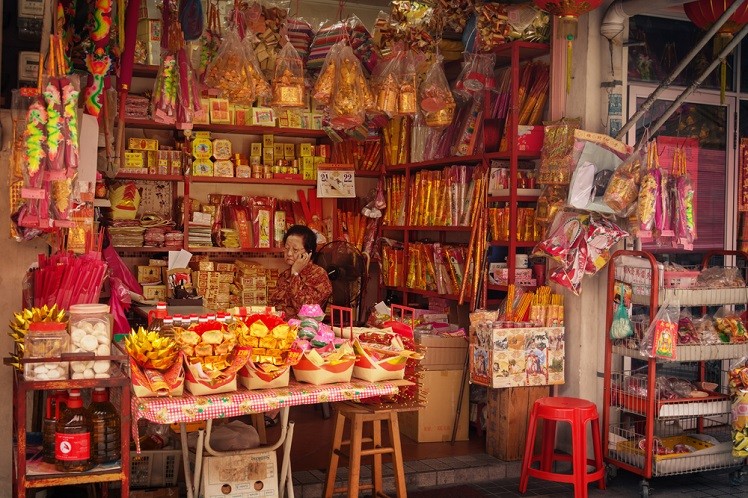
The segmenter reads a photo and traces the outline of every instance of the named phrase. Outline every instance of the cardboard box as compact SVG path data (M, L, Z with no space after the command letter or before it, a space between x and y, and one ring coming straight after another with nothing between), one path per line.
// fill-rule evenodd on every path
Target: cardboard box
M259 126L275 126L275 114L273 109L268 107L253 107L252 110L252 125Z
M564 327L507 328L503 329L476 326L474 336L474 341L470 346L470 376L471 382L493 388L498 388L555 385L564 383L565 353Z
M399 423L401 433L418 442L437 442L450 441L456 412L460 386L462 379L462 369L458 370L428 371L423 372L420 388L426 392L426 406L416 411L399 413ZM465 381L461 410L456 437L458 441L468 440L469 399L468 384Z
M294 159L295 157L295 148L293 143L285 143L283 144L284 150L284 158L287 159Z
M263 146L262 143L256 142L258 143L252 143L250 146L250 156L261 157L262 155Z
M125 169L147 168L146 161L144 154L141 150L137 152L125 152Z
M154 139L131 137L128 141L128 148L132 150L154 151L158 151L158 140Z
M160 284L155 284L151 285L143 285L143 295L146 300L154 301L164 301L167 297L167 289L166 285Z
M416 339L418 343L426 347L425 358L419 363L424 369L437 371L446 370L455 370L463 368L468 349L468 342L465 338L457 337L447 337L435 335L423 334L417 334Z
M232 263L227 263L217 262L215 265L215 270L221 272L232 272L232 274L235 270L235 265Z
M298 157L311 157L313 154L313 144L309 143L301 143L297 145L297 153Z
M264 135L263 136L263 140L262 144L263 148L267 149L268 148L272 149L274 145L274 135L270 134L266 134Z
M228 99L216 98L210 98L210 120L211 124L231 124L231 119Z
M142 284L146 284L161 283L161 267L143 266L138 265L137 268L137 279L138 283Z
M130 490L129 495L132 498L179 498L179 487L170 487L168 488L162 488L144 489Z
M204 457L200 496L207 498L229 496L236 498L261 498L278 496L278 476L276 455L274 451L262 453L233 456L211 457Z
M198 264L198 270L202 272L211 272L215 271L215 263L212 261L205 260L203 261L199 261Z

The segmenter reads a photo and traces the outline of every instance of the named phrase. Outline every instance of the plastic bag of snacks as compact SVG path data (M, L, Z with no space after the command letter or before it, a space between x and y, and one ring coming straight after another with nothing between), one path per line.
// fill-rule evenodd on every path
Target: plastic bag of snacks
M645 333L642 341L640 345L640 353L644 356L654 358L659 358L674 361L677 359L677 353L678 323L680 315L680 305L676 302L666 302L659 310L653 321Z
M255 84L251 74L250 65L243 45L236 31L231 31L224 39L218 53L212 62L207 68L204 75L204 81L206 85L219 91L221 96L236 104L251 105L256 100Z
M681 313L678 323L678 344L701 344L701 338L696 328L693 318L688 310L684 308Z
M748 341L748 332L740 316L735 312L724 306L714 315L715 326L722 342L735 344L738 343L744 343Z
M585 269L586 274L595 274L607 264L610 259L610 250L616 243L629 234L608 219L591 216L589 225L585 234L588 250L587 263Z
M627 216L630 212L635 204L639 193L639 186L641 179L641 173L643 161L642 152L639 152L632 156L615 170L605 190L603 200L607 206L614 210L616 214L623 217Z
M292 44L286 44L281 50L278 55L276 63L274 77L272 83L272 97L271 104L274 107L285 108L301 108L305 107L305 100L304 96L305 90L303 66L301 59Z
M366 99L369 94L367 90L368 82L364 76L360 61L355 56L350 46L343 46L335 54L337 59L335 83L329 111L330 124L336 129L349 129L363 124L366 117Z
M615 309L609 332L611 339L615 340L628 338L634 336L634 331L632 322L629 316L629 310L625 301L625 292L622 290L623 284L617 284L616 289L617 289L616 294L618 301L615 305Z

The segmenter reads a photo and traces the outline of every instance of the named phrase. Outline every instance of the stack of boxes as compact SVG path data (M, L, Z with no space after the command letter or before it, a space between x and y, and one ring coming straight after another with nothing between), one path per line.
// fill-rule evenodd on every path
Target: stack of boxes
M167 289L163 279L164 277L163 272L166 267L166 261L155 259L150 259L147 266L138 265L136 269L137 271L137 282L142 285L144 299L151 301L164 301L167 297Z
M201 125L216 124L243 126L261 126L321 130L323 113L314 110L303 109L275 110L269 107L259 106L254 107L231 103L228 99L215 97L211 98L203 97L201 101L201 111L197 112L193 119L193 123Z
M267 304L268 297L276 287L279 273L278 269L268 269L258 264L252 264L245 262L237 262L237 270L232 291L232 302L240 306L265 305Z
M263 142L250 143L249 160L244 154L238 153L232 154L232 145L228 139L211 139L210 132L197 132L192 143L192 176L201 176L252 178L260 178L269 179L273 178L315 180L317 168L320 164L327 162L330 156L331 150L329 145L316 145L309 143L286 143L276 142L274 136L269 134L263 135Z
M136 54L141 54L139 57L136 55L136 62L151 65L159 65L161 58L162 16L155 0L148 0L141 2L136 37Z
M163 146L159 147L158 140L154 139L138 138L133 137L128 140L128 149L125 153L125 164L121 171L125 173L173 175L182 175L182 152L178 150L174 150Z
M198 294L204 298L203 303L205 307L217 310L222 310L230 307L230 291L231 285L234 280L235 265L232 263L222 263L203 260L197 262L198 270L193 274L193 278Z

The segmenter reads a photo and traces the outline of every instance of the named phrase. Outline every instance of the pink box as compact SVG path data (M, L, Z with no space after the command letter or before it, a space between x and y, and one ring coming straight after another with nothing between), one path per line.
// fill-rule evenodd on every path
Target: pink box
M518 128L518 150L526 152L539 152L541 151L544 139L544 127L540 125L530 126L520 125Z

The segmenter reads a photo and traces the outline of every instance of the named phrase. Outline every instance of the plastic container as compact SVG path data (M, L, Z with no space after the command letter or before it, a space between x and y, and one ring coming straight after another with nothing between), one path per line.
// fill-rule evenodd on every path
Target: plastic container
M102 304L78 304L70 307L70 330L71 352L77 352L92 353L97 356L111 356L111 341L112 321L108 305ZM91 360L89 361L70 361L70 367L72 371L71 378L76 379L107 378L111 376L109 371L111 365L109 360Z
M55 449L56 469L61 472L81 472L91 469L93 465L91 458L91 439L92 425L88 412L83 407L80 390L69 390L66 407L61 413L57 405L58 414L55 435Z
M25 352L24 357L29 359L36 358L42 359L59 357L69 351L70 339L65 323L55 322L39 322L29 324L29 331L25 340ZM24 376L26 380L54 380L67 379L69 374L69 367L68 362L42 362L38 363L25 363L24 368Z
M121 457L121 436L120 417L116 408L109 400L109 394L106 388L95 388L88 411L92 426L91 441L91 459L94 464L110 463L119 461Z

